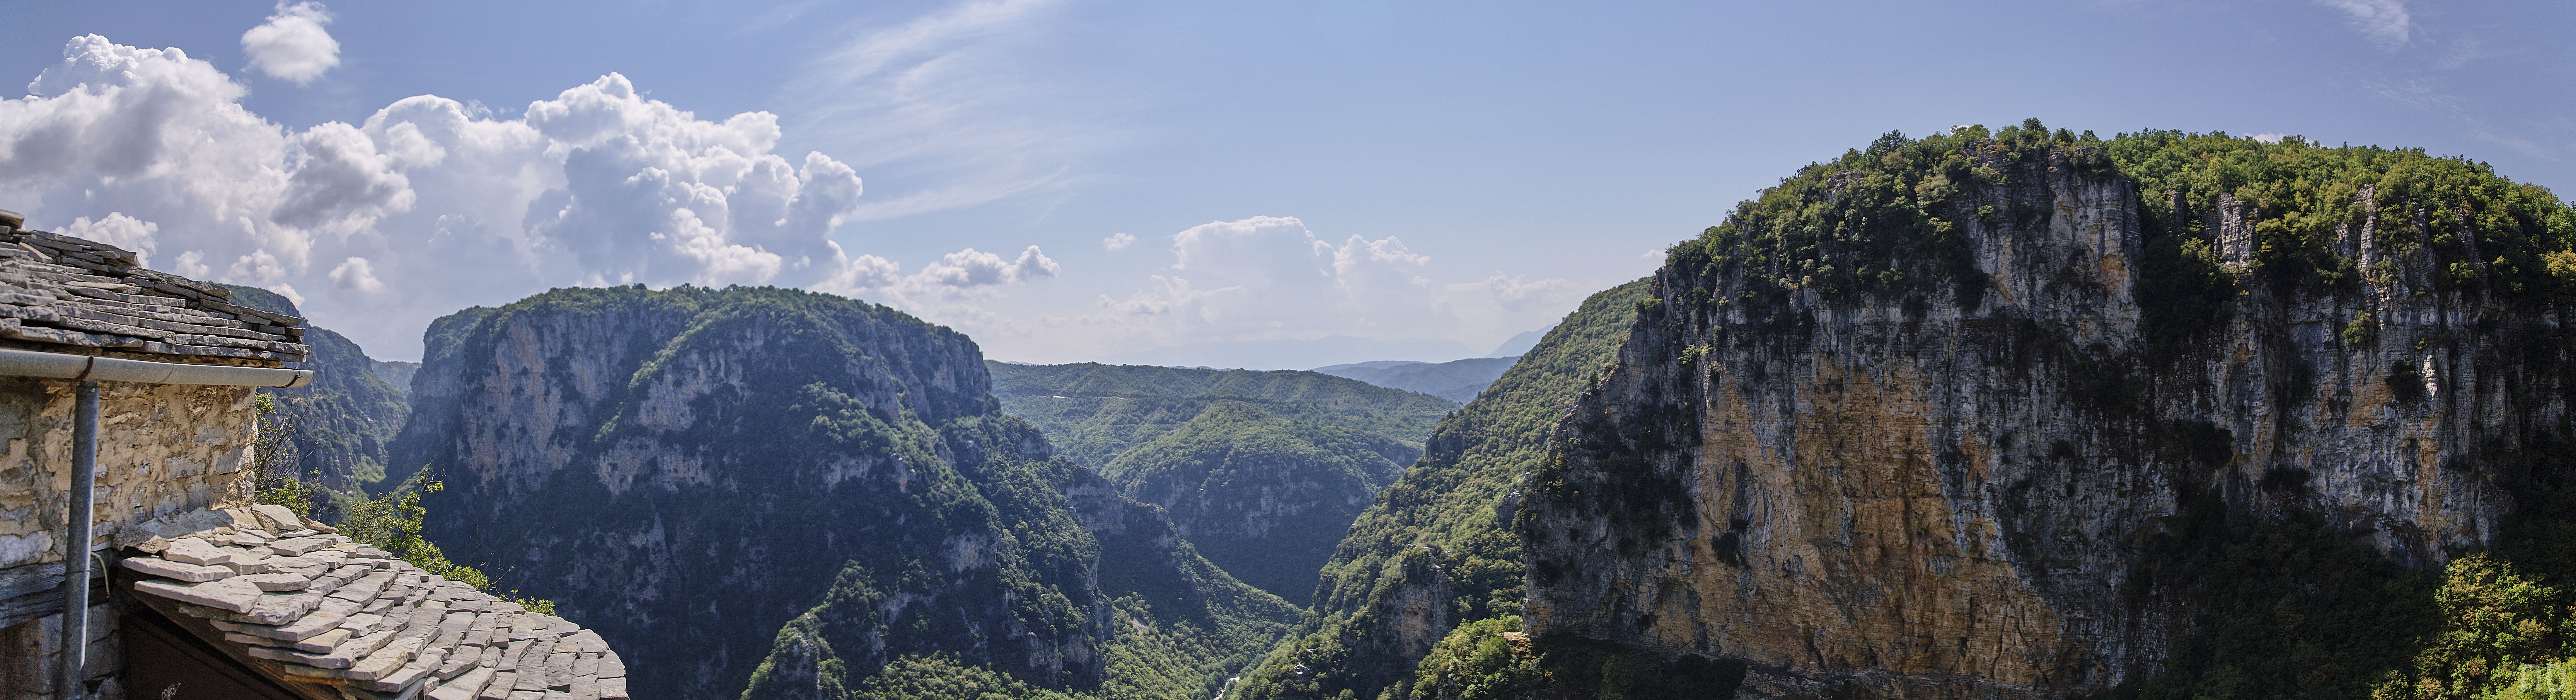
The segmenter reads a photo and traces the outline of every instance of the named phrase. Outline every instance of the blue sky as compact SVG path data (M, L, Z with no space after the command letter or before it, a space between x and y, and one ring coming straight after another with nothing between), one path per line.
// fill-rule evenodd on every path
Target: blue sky
M1303 367L1371 359L1453 360L1554 321L1587 293L1652 271L1660 248L1715 223L1728 206L1795 169L1897 128L1910 133L2026 118L2099 134L2159 127L2418 147L2492 162L2508 178L2554 186L2576 180L2576 50L2560 37L2576 14L2566 3L2357 0L2212 3L1196 3L1005 0L997 2L439 3L11 2L0 75L28 79L27 98L0 105L0 203L45 226L144 248L154 267L227 281L293 288L312 317L386 358L416 358L423 326L440 314L573 284L767 283L821 289L886 303L971 333L997 359Z

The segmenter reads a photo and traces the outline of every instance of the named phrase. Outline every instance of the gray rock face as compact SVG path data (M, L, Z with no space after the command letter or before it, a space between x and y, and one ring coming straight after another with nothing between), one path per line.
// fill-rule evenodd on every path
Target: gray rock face
M1034 430L998 416L978 349L963 336L875 305L785 290L561 290L498 309L472 309L441 320L428 332L426 360L414 382L416 416L395 447L399 460L424 465L447 489L428 498L428 534L459 561L487 562L499 588L559 601L561 614L590 624L635 662L634 691L647 697L734 695L767 652L781 624L814 604L848 561L907 576L899 594L963 617L959 651L1040 682L1057 682L1099 672L1088 651L1094 631L1078 623L1032 631L1014 613L1002 579L1019 557L970 479L988 459L1045 459L1046 447Z
M2357 289L2324 295L2246 283L2227 322L2186 345L2161 345L2140 333L2141 207L2129 181L2058 151L2019 166L1990 162L2010 179L1972 196L2018 216L1953 212L1987 281L1973 302L1831 301L1808 289L1776 317L1719 304L1743 283L1666 268L1617 362L1560 425L1554 466L1535 477L1519 525L1528 557L1528 629L1750 661L1745 693L1763 697L2059 697L2089 693L2154 672L2192 601L2128 599L2126 583L2187 501L2216 498L2232 513L2260 520L2307 508L2408 566L2427 566L2488 540L2513 503L2490 469L2567 420L2565 379L2542 368L2567 350L2537 341L2560 326L2557 310L2539 314L2434 288L2432 263L2413 249L2426 235L2421 223L2369 220L2339 229L2333 245L2366 273ZM2168 224L2206 229L2219 264L2241 271L2254 258L2252 210L2225 197L2206 220Z

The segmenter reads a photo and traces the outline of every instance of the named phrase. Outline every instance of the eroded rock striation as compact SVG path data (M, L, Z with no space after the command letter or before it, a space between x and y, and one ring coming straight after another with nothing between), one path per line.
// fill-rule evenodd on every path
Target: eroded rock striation
M2517 449L2569 436L2562 305L2505 268L2537 264L2518 222L2471 215L2475 202L2433 199L2405 176L2372 174L2324 191L2333 219L2300 219L2238 199L2261 182L2144 192L2098 147L2041 135L2036 142L1979 141L1952 150L1953 162L1909 170L1870 165L1915 156L1900 138L1799 174L1700 239L1675 247L1614 364L1560 425L1548 466L1533 476L1517 525L1528 561L1527 631L1750 662L1742 693L1754 697L2065 697L2097 692L2159 672L2170 641L2190 631L2193 602L2156 583L2152 561L2187 510L2208 506L2241 523L2312 513L2406 566L2425 567L2488 541L2512 508Z

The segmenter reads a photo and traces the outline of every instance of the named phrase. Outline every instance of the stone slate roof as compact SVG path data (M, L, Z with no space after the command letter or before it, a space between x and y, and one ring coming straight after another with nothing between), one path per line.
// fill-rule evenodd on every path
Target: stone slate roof
M0 223L0 339L197 358L217 357L284 362L302 362L310 350L302 343L303 319L229 304L229 291L224 287L140 267L134 254L111 245L47 232L19 229Z
M428 698L432 700L614 700L628 698L623 661L596 633L425 572L381 550L359 544L277 505L224 510L233 524L171 537L155 537L128 549L120 567L141 577L130 586L134 597L253 667L281 682L309 684L306 695L357 700Z

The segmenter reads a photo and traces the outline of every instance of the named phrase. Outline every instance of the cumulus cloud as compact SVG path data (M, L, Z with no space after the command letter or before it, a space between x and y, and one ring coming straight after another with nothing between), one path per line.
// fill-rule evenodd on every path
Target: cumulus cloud
M157 247L158 224L130 217L120 212L110 212L107 216L95 221L87 217L76 217L71 224L63 227L60 233L110 244L135 252L139 261L147 267L151 265L150 255Z
M953 252L909 275L902 274L901 264L871 255L863 255L842 265L833 275L812 288L816 290L874 299L936 321L975 328L997 328L1008 322L987 310L990 303L1004 296L1000 288L1055 277L1062 271L1061 265L1045 255L1038 246L1029 246L1013 258L971 248Z
M1121 232L1102 239L1101 243L1105 250L1115 251L1127 248L1138 240L1135 236Z
M289 5L281 1L266 22L247 31L241 36L241 44L252 68L268 75L302 85L307 84L339 64L339 44L323 27L332 20L321 3L308 1Z
M643 96L626 77L613 73L528 105L517 119L427 94L396 101L356 124L330 122L299 130L277 125L244 108L242 83L178 49L142 49L92 35L68 41L61 61L38 74L24 99L0 101L0 199L23 207L34 225L127 246L178 274L233 283L325 289L305 309L387 358L412 356L427 320L468 304L500 304L555 286L619 284L766 284L867 292L886 298L959 299L1054 276L1062 268L1034 247L1014 255L961 250L906 276L892 260L847 253L828 236L856 211L865 188L855 168L823 153L781 154L778 118L763 111L710 119ZM282 6L272 25L325 21L318 5Z
M1317 235L1295 217L1260 216L1197 225L1170 236L1173 262L1165 273L1149 275L1138 289L1124 296L1098 295L1092 313L1076 317L1045 317L1034 323L986 328L977 337L989 346L1037 359L1075 359L1109 353L1215 342L1270 342L1362 338L1391 343L1455 341L1486 347L1520 331L1542 326L1570 308L1589 289L1575 281L1502 276L1476 283L1441 285L1427 279L1434 258L1407 247L1399 237L1343 236L1338 242Z
M329 273L328 277L336 288L345 291L372 293L382 291L384 285L374 274L371 263L364 257L350 257Z
M2365 36L2388 46L2402 45L2410 40L2413 29L2412 17L2402 0L2315 0L2317 4L2341 11L2351 26Z

